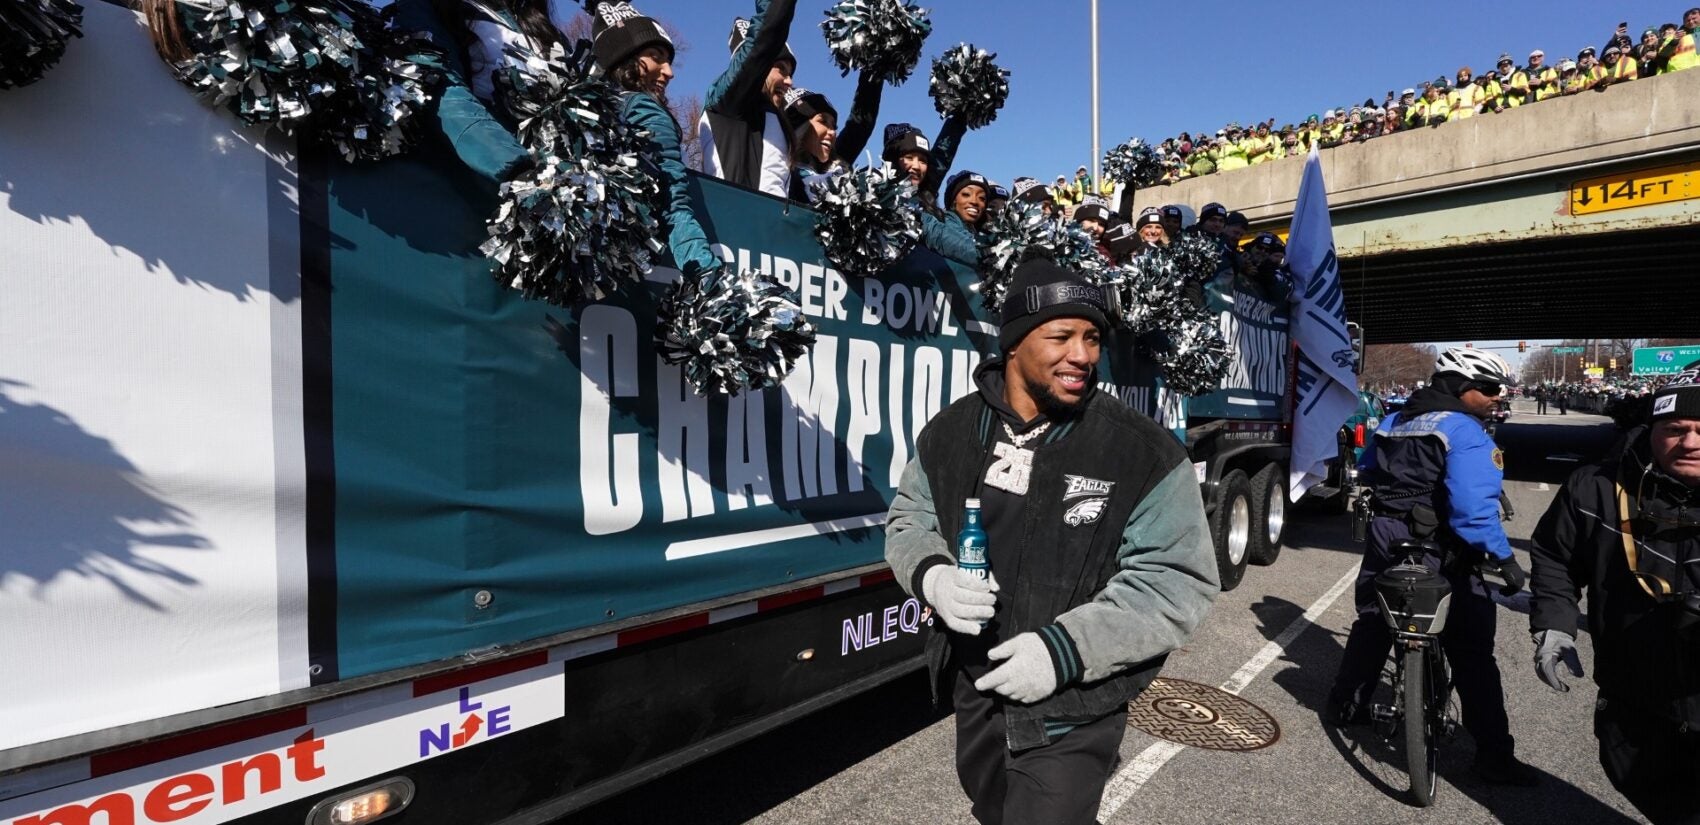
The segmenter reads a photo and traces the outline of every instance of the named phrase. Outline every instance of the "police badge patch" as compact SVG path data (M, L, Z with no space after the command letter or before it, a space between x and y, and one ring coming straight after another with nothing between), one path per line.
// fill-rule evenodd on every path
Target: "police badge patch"
M1502 449L1495 448L1492 453L1492 461L1497 470L1504 471L1504 454Z
M1115 483L1071 474L1065 474L1064 478L1066 487L1062 501L1067 502L1078 499L1064 514L1063 519L1068 526L1075 527L1094 523L1100 519L1108 504L1108 497Z

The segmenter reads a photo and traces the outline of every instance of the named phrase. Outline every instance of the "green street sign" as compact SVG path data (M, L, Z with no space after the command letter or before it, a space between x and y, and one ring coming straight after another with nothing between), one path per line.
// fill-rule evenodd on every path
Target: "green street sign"
M1634 349L1632 372L1638 375L1663 374L1674 374L1690 363L1700 360L1700 346L1691 345L1668 347L1643 347Z
M1585 347L1579 346L1572 346L1568 347L1553 347L1551 350L1552 353L1557 355L1572 354L1580 354L1585 351Z

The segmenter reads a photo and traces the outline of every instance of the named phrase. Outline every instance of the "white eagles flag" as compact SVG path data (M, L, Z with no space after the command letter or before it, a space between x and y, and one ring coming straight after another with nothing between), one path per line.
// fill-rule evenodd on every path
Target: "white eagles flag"
M1318 150L1313 148L1307 158L1290 232L1286 260L1295 280L1295 303L1292 318L1292 336L1298 346L1293 417L1293 440L1289 486L1293 501L1326 477L1325 462L1339 453L1335 434L1358 406L1358 390L1353 347L1348 333L1343 294Z

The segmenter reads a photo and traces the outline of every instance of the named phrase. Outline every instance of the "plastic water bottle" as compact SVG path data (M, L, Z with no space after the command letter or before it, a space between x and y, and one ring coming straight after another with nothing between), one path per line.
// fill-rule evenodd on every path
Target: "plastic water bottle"
M957 564L960 569L971 572L984 580L989 577L990 570L987 555L987 537L981 525L981 503L979 498L967 498L964 523L957 537Z

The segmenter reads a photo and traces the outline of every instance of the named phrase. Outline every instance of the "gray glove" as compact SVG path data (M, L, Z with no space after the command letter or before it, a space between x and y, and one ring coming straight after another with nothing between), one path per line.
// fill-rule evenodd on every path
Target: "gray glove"
M980 635L983 623L994 616L995 594L998 588L994 577L989 574L985 580L952 564L940 564L928 569L922 579L922 595L950 630L972 636Z
M1544 630L1531 634L1537 649L1534 657L1538 678L1556 692L1567 692L1570 687L1560 678L1558 666L1561 661L1565 663L1573 676L1579 678L1584 675L1574 639L1571 635L1557 630Z
M1033 703L1050 696L1057 688L1056 671L1045 643L1033 632L1026 632L991 649L987 655L990 662L1005 662L975 681L974 688L979 691L994 691L1011 700L1022 703Z

